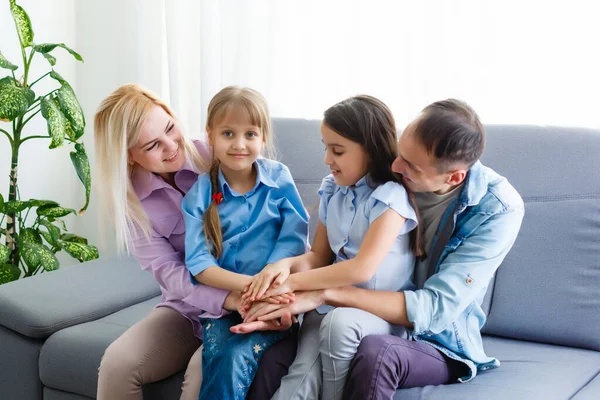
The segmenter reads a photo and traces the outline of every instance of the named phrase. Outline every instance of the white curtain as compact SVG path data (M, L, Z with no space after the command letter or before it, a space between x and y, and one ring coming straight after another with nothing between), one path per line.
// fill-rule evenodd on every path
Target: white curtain
M600 25L595 22L594 1L492 1L470 0L459 1L329 0L203 0L106 0L102 2L78 2L80 7L106 11L88 15L117 28L113 50L127 63L120 72L127 78L150 86L171 102L190 132L202 132L207 101L223 86L233 84L253 86L268 98L273 116L319 118L327 107L348 96L364 92L377 96L390 105L400 124L406 123L423 107L433 101L449 97L460 98L470 103L487 123L519 123L600 126L596 95L600 90L600 63L597 40L600 35ZM87 29L88 35L99 35L98 31ZM88 54L94 49L80 49Z
M600 57L597 44L600 33L594 1L490 0L389 0L105 0L76 2L76 48L85 59L85 64L77 66L77 90L88 120L87 149L93 150L91 130L94 111L102 98L123 83L138 82L157 92L172 105L189 133L202 134L208 101L222 87L233 84L253 87L266 95L273 117L320 118L327 107L351 95L365 93L379 97L391 107L401 128L430 102L449 97L464 99L476 109L485 123L527 123L600 127L597 95L600 91ZM96 224L93 198L92 207L80 223L82 233L94 238Z
M600 62L597 40L600 35L600 24L596 23L595 1L459 1L311 0L307 1L273 0L240 1L234 0L199 0L200 41L190 52L200 53L201 70L197 76L203 115L208 99L221 87L230 84L249 85L266 94L274 116L319 118L327 107L348 96L364 92L380 97L392 108L400 125L404 125L423 107L433 101L449 97L460 98L470 103L487 123L522 123L591 126L600 127L597 94L600 90ZM194 2L193 11L195 15L198 3Z

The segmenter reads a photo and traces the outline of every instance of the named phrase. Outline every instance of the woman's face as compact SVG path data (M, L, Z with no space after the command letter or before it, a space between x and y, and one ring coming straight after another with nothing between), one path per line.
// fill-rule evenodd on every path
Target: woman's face
M137 142L133 147L129 149L129 162L132 162L150 171L158 174L164 177L170 173L176 172L182 168L185 162L185 151L183 145L183 137L180 128L174 119L161 106L154 106L147 116L141 128L140 134Z

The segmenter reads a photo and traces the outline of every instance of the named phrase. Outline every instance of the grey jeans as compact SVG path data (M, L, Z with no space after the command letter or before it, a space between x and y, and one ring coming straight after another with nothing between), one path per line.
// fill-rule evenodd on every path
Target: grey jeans
M325 315L312 311L306 314L300 328L297 356L290 368L287 376L283 378L280 388L273 396L273 400L306 399L341 399L351 363L363 338L370 335L392 334L404 338L408 337L405 329L391 324L372 314L362 310L351 308L336 308Z

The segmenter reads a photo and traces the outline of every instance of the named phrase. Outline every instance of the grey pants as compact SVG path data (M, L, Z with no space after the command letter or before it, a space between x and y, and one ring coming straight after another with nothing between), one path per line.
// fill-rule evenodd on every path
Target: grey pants
M337 308L322 316L313 310L305 315L300 329L297 355L287 374L283 379L280 387L273 397L273 400L308 399L341 399L351 363L363 338L370 335L392 334L401 337L408 337L405 329L391 324L372 314L359 309L349 308Z

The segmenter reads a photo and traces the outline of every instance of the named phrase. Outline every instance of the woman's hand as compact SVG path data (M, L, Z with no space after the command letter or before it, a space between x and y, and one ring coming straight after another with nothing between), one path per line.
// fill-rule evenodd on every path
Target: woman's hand
M285 282L290 274L292 263L290 258L286 258L272 264L267 265L259 274L255 275L252 281L244 290L243 299L250 301L255 301L262 298L269 287L277 288L284 282ZM280 292L277 294L282 294L287 292Z
M239 292L231 291L227 297L226 298L223 307L225 310L232 311L237 311L241 313L243 309L241 301L241 293Z

